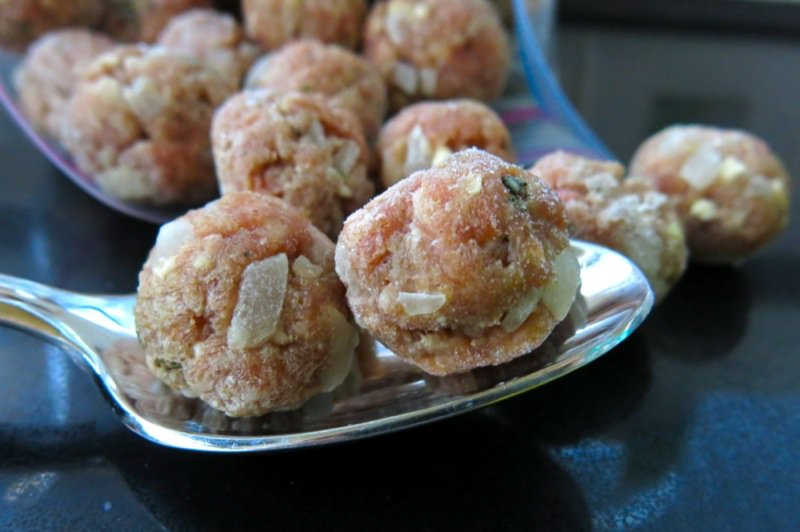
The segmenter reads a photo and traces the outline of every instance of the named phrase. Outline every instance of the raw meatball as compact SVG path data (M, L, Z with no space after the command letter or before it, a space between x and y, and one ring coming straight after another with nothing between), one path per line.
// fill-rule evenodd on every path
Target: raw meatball
M366 2L362 0L242 0L242 11L248 35L270 50L275 49L290 41L305 38L314 38L326 43L336 43L354 49L360 41L362 24L367 10Z
M449 156L429 170L418 171L381 194L347 219L336 248L336 269L347 288L347 299L358 323L401 357L432 374L442 375L466 371L480 366L497 365L529 352L544 341L554 326L568 314L579 284L579 269L575 254L569 246L566 217L562 203L540 180L530 173L481 150L469 149Z
M476 147L494 154L509 162L515 162L509 132L498 116L488 107L480 102L465 99L442 102L424 102L407 107L385 124L378 141L378 153L380 160L380 177L385 187L389 187L415 171L428 168L453 152L472 147Z
M209 131L213 111L232 91L229 81L221 78L214 70L186 56L142 45L121 47L102 55L86 68L65 111L60 137L80 168L95 178L100 186L113 196L126 200L158 204L181 203L196 203L210 198L217 192L210 146Z
M350 111L330 106L322 96L295 92L280 93L267 90L255 90L240 93L229 99L217 112L212 123L212 140L218 180L223 195L233 191L249 190L276 196L301 209L317 227L333 238L337 235L345 217L365 203L375 190L367 177L369 153L357 119Z
M570 233L573 237L597 243L615 249L635 262L648 279L659 302L685 272L688 253L684 233L674 206L667 196L659 192L648 182L638 178L623 179L624 169L618 162L595 160L564 152L556 152L541 158L530 171L541 178L557 192L565 205L570 224Z
M334 271L334 245L296 210L277 199L243 191L226 196L163 226L140 275L135 313L137 331L151 370L171 387L200 398L231 416L251 416L298 407L317 392L332 390L344 380L351 366L358 335L345 302L344 289Z
M268 88L281 91L294 91L318 93L328 97L331 103L349 110L360 119L367 139L374 139L384 119L387 109L386 87L380 74L374 66L359 56L336 45L326 45L310 39L287 44L276 53L266 56L253 66L247 77L246 88Z
M422 99L443 99L466 97L482 100L490 100L499 96L504 87L510 62L508 39L492 6L484 0L391 0L375 4L367 19L365 33L364 54L379 68L387 83L391 107L395 110L414 101Z
M83 26L88 27L97 23L102 16L104 7L104 0L63 0L59 1L47 0L2 0L0 4L0 47L7 47L13 49L23 48L29 43L49 31L70 26Z
M83 29L66 29L48 33L31 45L14 77L14 82L22 109L36 128L56 137L59 131L59 120L82 70L95 58L112 47L114 43L106 36Z
M162 30L173 17L192 8L205 8L211 6L211 0L109 0L103 28L117 40L133 42L154 42Z
M698 126L673 126L646 140L636 152L630 166L630 174L648 179L660 190L675 199L688 239L692 260L709 263L734 263L746 258L765 245L784 229L788 223L790 198L790 179L786 170L764 141L746 132Z
M159 36L158 43L169 49L190 55L211 65L224 77L232 80L237 89L245 73L258 56L260 50L258 46L246 40L243 30L233 16L208 9L194 9L172 18Z

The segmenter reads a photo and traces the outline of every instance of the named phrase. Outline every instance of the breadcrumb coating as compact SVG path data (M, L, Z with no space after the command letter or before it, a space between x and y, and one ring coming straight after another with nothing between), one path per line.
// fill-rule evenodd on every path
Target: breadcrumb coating
M566 315L576 295L579 279L577 261L568 243L567 221L561 201L531 173L480 150L469 149L450 156L428 170L420 171L393 186L348 218L336 246L336 269L347 288L347 299L358 323L401 357L432 374L443 375L505 362L533 350Z
M334 244L306 220L299 211L275 198L249 192L232 193L162 227L156 243L140 275L135 315L138 335L151 370L168 385L188 395L197 396L230 416L251 416L298 407L315 394L338 387L349 372L358 335L344 298L344 289L334 271Z

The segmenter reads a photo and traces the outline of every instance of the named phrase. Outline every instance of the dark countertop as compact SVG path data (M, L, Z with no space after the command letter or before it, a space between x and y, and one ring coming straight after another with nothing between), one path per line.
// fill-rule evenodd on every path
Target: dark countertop
M688 28L697 28L727 33L741 33L800 35L800 3L796 0L672 0L668 2L660 0L558 0L561 19L572 23L593 23L598 22L640 27L644 25L654 28L662 28L666 25Z
M346 445L276 454L225 456L181 452L152 445L122 427L87 374L78 370L60 350L19 332L0 327L0 529L189 530L249 528L288 529L472 530L597 529L653 530L800 530L800 359L800 195L794 194L792 224L777 242L739 268L691 268L674 292L624 344L589 366L544 387L492 407L432 425ZM4 192L0 200L0 272L82 292L125 292L135 290L137 272L154 237L156 228L112 213L66 180L29 145L4 114L0 114L0 171Z

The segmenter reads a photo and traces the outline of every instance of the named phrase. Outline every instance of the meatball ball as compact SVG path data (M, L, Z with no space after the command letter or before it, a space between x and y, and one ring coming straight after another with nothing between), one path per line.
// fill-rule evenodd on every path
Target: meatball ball
M384 119L387 109L386 87L380 74L374 66L359 56L336 45L327 45L311 40L289 43L273 54L266 56L253 66L247 77L246 88L268 88L281 91L297 91L323 94L333 104L349 110L360 119L367 139L374 139Z
M595 160L564 152L555 152L542 158L531 168L531 172L538 176L557 192L565 205L570 224L570 233L573 237L601 244L616 250L630 258L645 274L654 292L657 302L661 300L685 272L688 253L684 233L674 205L667 196L659 192L648 182L638 178L623 179L624 169L618 162Z
M85 69L61 120L61 139L81 169L94 177L99 185L111 195L126 200L158 204L195 203L211 198L217 192L210 146L209 131L213 111L232 91L229 81L222 79L214 70L186 56L142 45L121 47L101 55Z
M157 42L168 49L187 54L207 63L218 71L224 77L232 80L237 89L245 73L258 56L260 50L258 46L246 40L243 29L233 16L208 9L193 9L171 19L159 36Z
M355 48L360 42L362 25L367 9L365 0L242 0L242 10L247 34L269 50L273 50L293 40L305 38L312 38L327 43L336 43L349 48Z
M428 168L452 152L474 147L490 152L510 162L515 162L509 132L497 114L485 105L477 101L464 99L441 102L424 102L407 107L386 123L379 136L378 153L380 160L380 179L387 188L415 171Z
M347 219L336 247L336 269L347 288L347 299L358 323L402 358L437 376L506 362L530 351L544 341L555 325L567 315L579 285L579 269L575 254L569 246L566 215L559 199L535 175L476 148L454 153L430 169L417 172L382 193Z
M57 29L72 26L80 26L89 27L99 22L103 14L104 6L104 0L74 0L64 1L42 0L5 0L0 2L0 46L15 50L24 48L28 44L47 32Z
M162 30L173 17L192 8L205 8L211 6L211 0L108 0L108 4L103 28L117 40L132 42L144 42L151 43L155 41Z
M746 132L698 126L673 126L649 138L637 149L630 166L629 173L650 180L660 191L676 199L679 214L683 222L693 260L709 263L734 263L743 260L761 248L783 230L788 223L790 198L790 178L786 170L764 141Z
M490 100L499 96L504 87L510 62L509 42L493 7L484 0L390 0L375 4L366 20L364 54L379 68L387 83L391 107L395 110L414 101L422 99L445 99L465 97L481 100Z
M278 199L243 191L226 196L163 226L140 275L135 315L137 332L151 370L169 386L200 398L231 416L250 416L298 407L317 392L332 390L344 380L352 364L353 353L359 338L344 299L344 288L334 272L334 244L306 220L301 213Z
M322 96L295 92L280 93L267 90L255 90L240 93L229 99L215 114L211 130L214 156L221 193L226 194L234 191L249 190L276 196L301 209L319 229L334 238L338 233L345 217L365 203L375 190L367 177L369 153L357 119L350 111L330 106Z
M60 118L82 70L97 56L113 47L113 41L106 36L83 29L66 29L52 32L45 35L32 44L25 55L19 68L15 73L14 82L22 109L28 118L36 128L53 136L58 136Z

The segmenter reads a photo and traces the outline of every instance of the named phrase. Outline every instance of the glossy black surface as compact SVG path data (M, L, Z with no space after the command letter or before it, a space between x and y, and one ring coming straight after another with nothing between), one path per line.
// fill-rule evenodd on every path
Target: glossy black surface
M302 451L244 456L197 455L153 446L122 427L90 379L57 349L18 332L0 328L0 529L142 529L213 530L254 527L278 530L473 530L595 529L800 530L800 277L800 202L794 194L792 225L763 253L737 269L694 267L639 331L606 357L556 382L496 406L433 425L346 445ZM0 271L77 291L125 293L135 289L137 273L157 229L114 213L87 196L52 168L2 116L0 120Z

